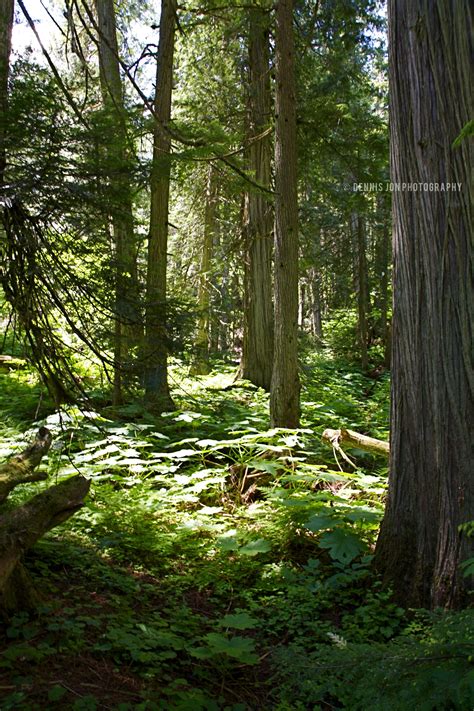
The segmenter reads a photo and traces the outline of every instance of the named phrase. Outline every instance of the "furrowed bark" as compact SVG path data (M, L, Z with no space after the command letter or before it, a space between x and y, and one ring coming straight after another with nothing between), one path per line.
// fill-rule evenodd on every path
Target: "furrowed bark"
M474 540L463 525L474 519L474 492L472 430L474 418L474 372L472 358L474 303L472 268L474 224L472 206L471 180L474 157L472 142L467 138L456 148L453 143L471 117L473 101L472 66L472 3L466 0L388 0L391 151L391 172L394 185L424 184L438 187L417 192L405 188L393 193L394 312L393 323L390 473L386 510L376 548L375 566L400 603L412 607L458 607L468 604L474 590L474 576L463 576L462 563L474 556Z
M274 319L272 297L272 233L274 217L268 194L261 190L249 189L245 197L243 233L245 244L244 334L240 376L269 392L271 385L273 363ZM269 28L269 17L264 8L256 7L249 10L248 51L249 69L248 102L249 123L247 131L250 144L248 150L248 167L258 183L269 189L271 185L272 136L270 131L271 103Z
M166 323L168 225L171 163L171 136L163 127L167 128L171 119L171 114L176 14L177 7L176 0L163 0L161 12L160 33L157 56L157 65L154 110L159 122L155 122L153 154L150 185L151 194L150 221L147 262L145 337L145 364L144 373L145 399L148 405L158 411L175 409L169 390L167 361L168 351Z
M294 428L299 427L300 403L300 386L298 370L298 223L296 106L294 67L293 0L279 0L276 7L276 41L275 123L276 130L275 143L275 219L274 300L275 313L274 328L274 357L270 399L270 417L272 426Z

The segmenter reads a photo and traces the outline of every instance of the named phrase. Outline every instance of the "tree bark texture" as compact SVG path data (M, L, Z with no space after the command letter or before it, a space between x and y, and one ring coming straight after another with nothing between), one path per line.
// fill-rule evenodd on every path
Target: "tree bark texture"
M311 332L314 337L316 348L321 347L323 336L323 285L321 276L323 259L323 230L319 227L315 227L314 235L311 241L309 254L311 262L311 265L308 270L308 286L310 306L310 314Z
M43 534L66 520L76 512L82 505L91 483L82 476L75 476L59 483L40 493L21 506L0 515L0 617L6 617L16 610L32 607L37 601L38 597L21 562L22 556ZM13 488L22 483L37 481L48 478L46 474L35 470L49 450L52 438L47 428L41 427L33 443L22 452L0 466L0 497L2 502Z
M309 271L309 278L311 301L311 331L316 341L316 345L318 348L321 344L323 336L322 314L321 281L317 267L311 267Z
M210 296L211 278L210 274L216 221L217 195L217 190L215 170L211 163L208 170L205 201L204 226L198 292L198 300L199 310L197 330L195 345L195 359L191 370L192 374L204 375L210 373L209 356L210 322Z
M300 388L298 370L298 216L297 179L296 108L294 63L293 0L278 0L276 7L276 73L275 102L276 124L275 147L275 230L274 285L275 326L274 339L274 359L270 400L270 412L272 426L293 428L298 427L300 410L299 398Z
M174 46L175 40L176 0L163 0L161 9L160 32L158 48L154 111L157 119L154 130L153 157L151 179L151 205L147 268L145 336L145 393L147 402L158 409L165 410L173 407L168 384L167 361L168 352L166 318L168 224L170 180L170 160L171 138L166 129L170 121L171 114Z
M361 353L361 364L362 370L366 372L368 368L368 314L370 309L369 300L369 285L367 259L367 247L366 224L365 218L361 214L357 214L357 234L358 276L357 280L358 284L358 320L359 342Z
M8 83L12 33L14 12L14 0L3 0L0 4L0 191L3 187L6 164L6 146L5 142L6 134L8 102Z
M461 183L459 191L395 191L393 208L394 300L392 365L391 456L388 502L376 550L376 566L403 604L416 607L460 606L474 586L474 580L463 576L459 563L473 556L473 541L458 526L474 519L474 491L472 433L474 414L472 347L474 304L472 265L474 235L470 189L470 166L474 165L472 144L467 139L456 149L451 145L469 119L473 104L471 67L472 53L472 4L467 0L389 0L389 13L392 180L396 183Z
M391 350L390 323L388 314L389 304L389 286L391 282L390 275L390 232L389 213L386 196L382 195L378 205L378 209L380 226L378 232L375 254L376 271L379 281L377 305L380 311L380 314L377 331L381 338L384 351L384 366L389 369L391 360Z
M244 334L241 367L241 376L259 387L270 390L273 364L273 328L272 251L273 210L267 194L253 187L246 195L244 214L245 270ZM268 189L271 183L272 138L269 131L271 106L268 11L256 7L249 10L249 95L248 100L249 122L248 139L250 143L248 151L249 169L255 181Z
M139 303L139 290L137 270L137 250L135 237L130 174L128 168L127 129L119 62L114 0L95 0L97 20L100 77L101 89L104 106L113 127L113 134L107 142L107 163L109 187L113 198L113 210L111 216L115 250L115 290L114 403L120 404L122 397L122 379L129 380L126 376L132 368L132 358L136 358L141 339L142 330Z

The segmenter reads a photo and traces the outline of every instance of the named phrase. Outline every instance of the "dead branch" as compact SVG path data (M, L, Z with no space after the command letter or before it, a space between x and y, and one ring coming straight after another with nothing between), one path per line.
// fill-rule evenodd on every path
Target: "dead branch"
M369 452L387 457L389 456L389 443L384 441L367 436L351 430L341 429L326 429L323 433L322 437L323 441L330 445L337 451L344 454L340 445L343 443L350 447L361 449Z

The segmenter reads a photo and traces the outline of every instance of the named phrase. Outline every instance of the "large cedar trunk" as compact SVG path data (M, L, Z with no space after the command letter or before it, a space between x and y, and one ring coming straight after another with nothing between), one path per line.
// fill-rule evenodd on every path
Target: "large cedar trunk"
M151 179L151 205L147 268L145 335L145 392L147 403L160 411L174 408L169 391L167 364L168 350L166 320L168 223L170 180L170 158L171 138L166 129L170 122L171 112L174 46L175 42L176 0L163 0L161 9L160 32L157 59L157 66L154 111L155 117L153 155Z
M258 386L270 391L273 361L272 245L273 214L268 195L254 188L246 194L244 217L245 266L244 339L240 375ZM269 188L271 180L271 160L270 109L271 105L270 88L270 78L268 12L256 7L249 10L249 72L250 76L249 95L249 168L256 181L265 188Z
M455 192L395 190L393 207L394 299L392 364L391 467L387 506L376 551L376 566L403 604L416 607L461 606L474 584L473 577L463 577L459 564L473 555L473 539L459 526L474 519L474 492L472 426L474 422L472 348L474 309L472 273L473 222L470 195L470 167L473 163L472 145L466 139L457 149L451 145L469 119L473 103L470 72L472 51L472 6L469 0L393 0L389 1L391 121L391 174L394 183L461 184Z
M298 347L298 229L296 111L294 67L293 0L279 0L276 7L276 91L275 102L276 124L275 149L275 260L274 296L275 312L274 357L270 402L271 426L298 428L300 408L299 403Z

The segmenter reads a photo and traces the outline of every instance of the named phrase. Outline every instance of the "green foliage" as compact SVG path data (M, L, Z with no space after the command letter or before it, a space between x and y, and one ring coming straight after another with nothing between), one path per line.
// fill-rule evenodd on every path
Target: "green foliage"
M451 709L470 709L474 702L474 675L472 664L474 629L474 616L471 610L461 613L447 613L426 621L422 631L415 635L408 632L387 643L374 641L369 644L348 643L343 637L333 636L333 646L322 645L308 656L302 647L293 646L276 652L278 676L282 684L281 705L275 708L285 708L284 703L299 703L304 707L318 708L326 703L355 711L401 711L413 707L428 711L447 711Z
M386 485L384 466L376 458L353 455L364 467L348 473L335 464L332 451L321 444L320 433L329 424L345 425L383 436L387 427L388 381L382 380L367 398L372 381L353 368L317 355L307 358L304 374L303 419L306 428L296 431L266 429L267 395L243 382L233 386L233 369L221 364L213 374L196 382L187 378L184 369L173 362L173 376L182 388L177 410L154 418L142 409L122 409L120 420L90 410L71 407L42 419L53 432L54 444L45 465L54 481L78 471L92 478L93 487L84 507L62 527L53 530L27 555L26 564L46 599L36 615L17 614L5 628L5 641L0 647L0 682L15 673L15 689L7 699L5 708L36 706L66 709L99 709L104 702L101 692L79 684L80 696L71 693L72 681L61 675L64 668L75 668L83 658L94 668L106 663L107 672L131 680L123 695L117 677L116 708L124 709L302 709L327 703L349 708L379 708L374 683L381 684L395 710L402 679L406 681L405 699L423 699L427 688L455 703L468 699L469 679L459 653L467 648L461 638L461 619L443 627L442 619L410 618L381 587L370 566ZM23 435L5 429L2 445L5 455L20 449L39 424ZM28 374L6 374L6 398L19 398ZM49 483L29 484L12 492L10 505L18 504ZM447 650L438 679L432 658ZM52 677L42 677L44 667L53 668ZM24 681L28 675L35 680L34 686Z
M465 124L460 133L453 142L452 147L457 149L461 145L463 141L467 139L474 134L474 120L471 120Z

